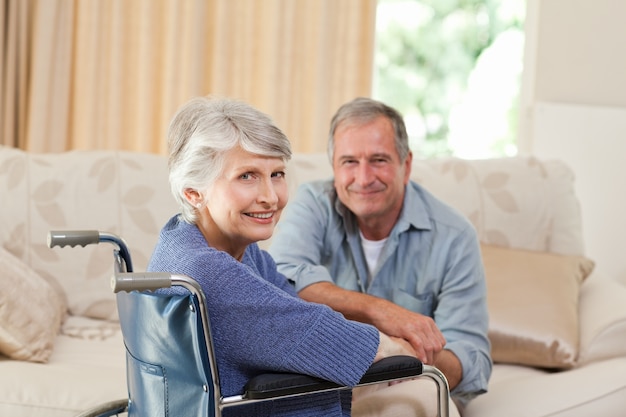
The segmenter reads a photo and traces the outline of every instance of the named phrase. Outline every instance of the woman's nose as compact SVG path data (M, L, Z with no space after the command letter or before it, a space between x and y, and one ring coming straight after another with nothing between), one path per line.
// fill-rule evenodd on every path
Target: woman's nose
M258 197L259 201L271 204L275 204L278 200L278 195L276 191L275 186L270 177L270 179L265 180L260 183L259 191L259 195Z

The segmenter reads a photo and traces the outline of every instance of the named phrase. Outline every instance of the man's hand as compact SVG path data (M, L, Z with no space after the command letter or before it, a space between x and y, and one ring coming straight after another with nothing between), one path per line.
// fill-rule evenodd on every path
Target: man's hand
M433 365L437 359L437 355L442 351L446 341L443 335L440 331L431 317L425 316L411 311L379 298L373 297L373 310L370 314L372 319L371 323L381 331L389 335L404 339L409 342L415 351L415 354L423 363Z

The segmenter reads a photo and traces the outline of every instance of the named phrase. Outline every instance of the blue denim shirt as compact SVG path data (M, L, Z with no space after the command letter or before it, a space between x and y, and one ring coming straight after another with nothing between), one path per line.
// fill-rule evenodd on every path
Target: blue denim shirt
M332 282L346 289L358 291L389 300L410 310L433 318L446 339L446 348L455 353L463 367L463 380L452 392L463 403L486 390L492 367L489 341L487 337L488 319L485 282L479 243L474 229L467 219L414 182L407 184L403 210L382 250L378 264L368 285L368 270L355 217L338 199L331 179L301 185L285 210L275 232L269 252L277 262L278 270L294 283L298 291L311 284L324 281Z

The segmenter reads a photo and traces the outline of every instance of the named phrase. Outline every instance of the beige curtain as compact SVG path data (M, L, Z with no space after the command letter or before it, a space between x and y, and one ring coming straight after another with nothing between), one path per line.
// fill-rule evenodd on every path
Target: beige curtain
M121 149L165 153L165 134L170 118L180 105L193 96L212 94L236 98L249 102L270 115L292 140L294 150L301 152L324 151L329 120L338 106L355 96L370 95L371 87L376 0L2 0L0 16L3 26L0 36L2 50L0 115L2 143L37 152L53 152L71 149Z

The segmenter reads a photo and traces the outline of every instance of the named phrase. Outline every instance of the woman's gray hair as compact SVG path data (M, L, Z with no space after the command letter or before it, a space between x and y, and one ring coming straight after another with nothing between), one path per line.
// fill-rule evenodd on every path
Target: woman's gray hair
M181 207L181 216L186 222L195 223L197 216L196 208L185 197L185 190L190 189L198 191L202 196L204 204L210 198L208 194L215 181L222 173L226 153L239 145L243 150L257 155L281 158L286 163L291 157L292 152L288 138L272 121L268 116L246 103L223 98L197 97L184 104L173 117L168 130L168 138L169 158L168 162L170 187L174 197Z
M381 102L369 98L359 97L341 106L332 118L329 132L327 153L332 164L334 153L334 134L339 126L347 123L359 126L367 123L381 116L388 118L391 123L395 133L395 147L402 163L407 158L410 152L406 127L402 115L395 109Z

